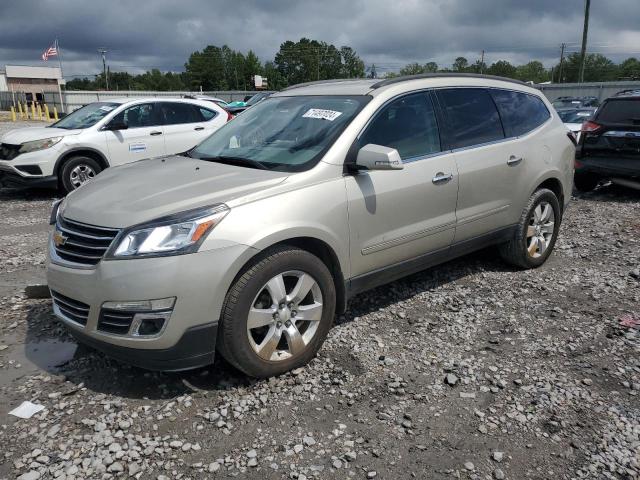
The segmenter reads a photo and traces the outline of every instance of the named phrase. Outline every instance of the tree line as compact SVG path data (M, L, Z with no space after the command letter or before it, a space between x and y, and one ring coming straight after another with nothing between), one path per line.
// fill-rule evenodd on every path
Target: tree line
M131 74L127 72L107 72L109 90L206 91L229 90L254 90L252 76L259 75L268 78L268 88L275 91L301 82L340 78L379 78L375 63L365 69L365 64L353 48L346 46L337 46L321 41L303 38L298 41L286 41L282 43L273 60L262 62L254 52L249 50L246 54L232 49L225 44L221 47L210 45L201 50L192 53L185 64L183 72L162 72L158 69L153 69L142 74ZM388 71L382 78L425 73L448 72L483 73L537 83L551 81L555 83L577 82L580 68L580 55L572 52L550 70L537 60L521 65L514 65L505 60L499 60L488 65L478 60L471 64L465 57L457 57L452 65L443 67L434 62L408 64L397 73ZM601 54L593 53L585 57L584 81L640 80L640 60L631 57L618 64ZM105 90L107 85L105 74L99 74L94 79L82 78L67 81L66 90Z

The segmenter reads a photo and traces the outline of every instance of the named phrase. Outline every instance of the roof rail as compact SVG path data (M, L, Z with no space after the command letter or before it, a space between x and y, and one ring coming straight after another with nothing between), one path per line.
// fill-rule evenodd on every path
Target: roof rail
M280 91L286 91L294 89L308 86L326 84L346 82L368 80L365 78L349 78L345 79L339 79L321 80L301 83L290 86L283 89Z
M375 89L394 84L412 80L435 78L477 78L497 80L514 83L531 87L531 85L521 81L498 76L472 73L439 72L441 73L428 73L396 77L380 81L372 85L372 88Z

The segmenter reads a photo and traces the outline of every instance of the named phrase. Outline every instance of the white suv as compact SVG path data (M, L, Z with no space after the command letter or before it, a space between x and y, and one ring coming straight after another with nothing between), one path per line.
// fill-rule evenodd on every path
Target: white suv
M24 128L10 131L0 138L0 184L9 185L47 187L59 187L68 192L77 188L106 168L143 159L188 151L232 118L223 108L211 102L182 99L115 99L88 104L50 126L39 128Z

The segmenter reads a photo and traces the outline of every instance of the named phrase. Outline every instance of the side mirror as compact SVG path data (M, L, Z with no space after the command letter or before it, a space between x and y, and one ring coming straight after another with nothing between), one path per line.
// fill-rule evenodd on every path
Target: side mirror
M115 131L120 130L124 130L128 129L128 125L125 122L121 121L112 121L103 128L106 130Z
M396 149L374 144L367 144L358 151L356 162L356 166L358 169L369 170L400 170L404 168L404 166L400 156Z

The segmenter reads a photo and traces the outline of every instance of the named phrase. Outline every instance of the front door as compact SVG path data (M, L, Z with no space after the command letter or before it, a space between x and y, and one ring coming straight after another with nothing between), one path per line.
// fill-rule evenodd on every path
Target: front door
M114 131L105 130L105 136L109 152L110 165L114 166L143 159L161 156L165 155L165 147L163 135L163 129L160 118L158 104L154 102L133 105L114 116L110 123L124 123L128 128Z
M456 204L458 188L458 177L454 158L449 152L442 152L435 112L429 93L419 92L400 97L383 107L359 138L358 145L377 144L397 149L404 163L404 170L378 171L364 171L346 178L349 214L350 236L351 271L354 277L412 260L431 252L446 251L453 239L456 217Z

